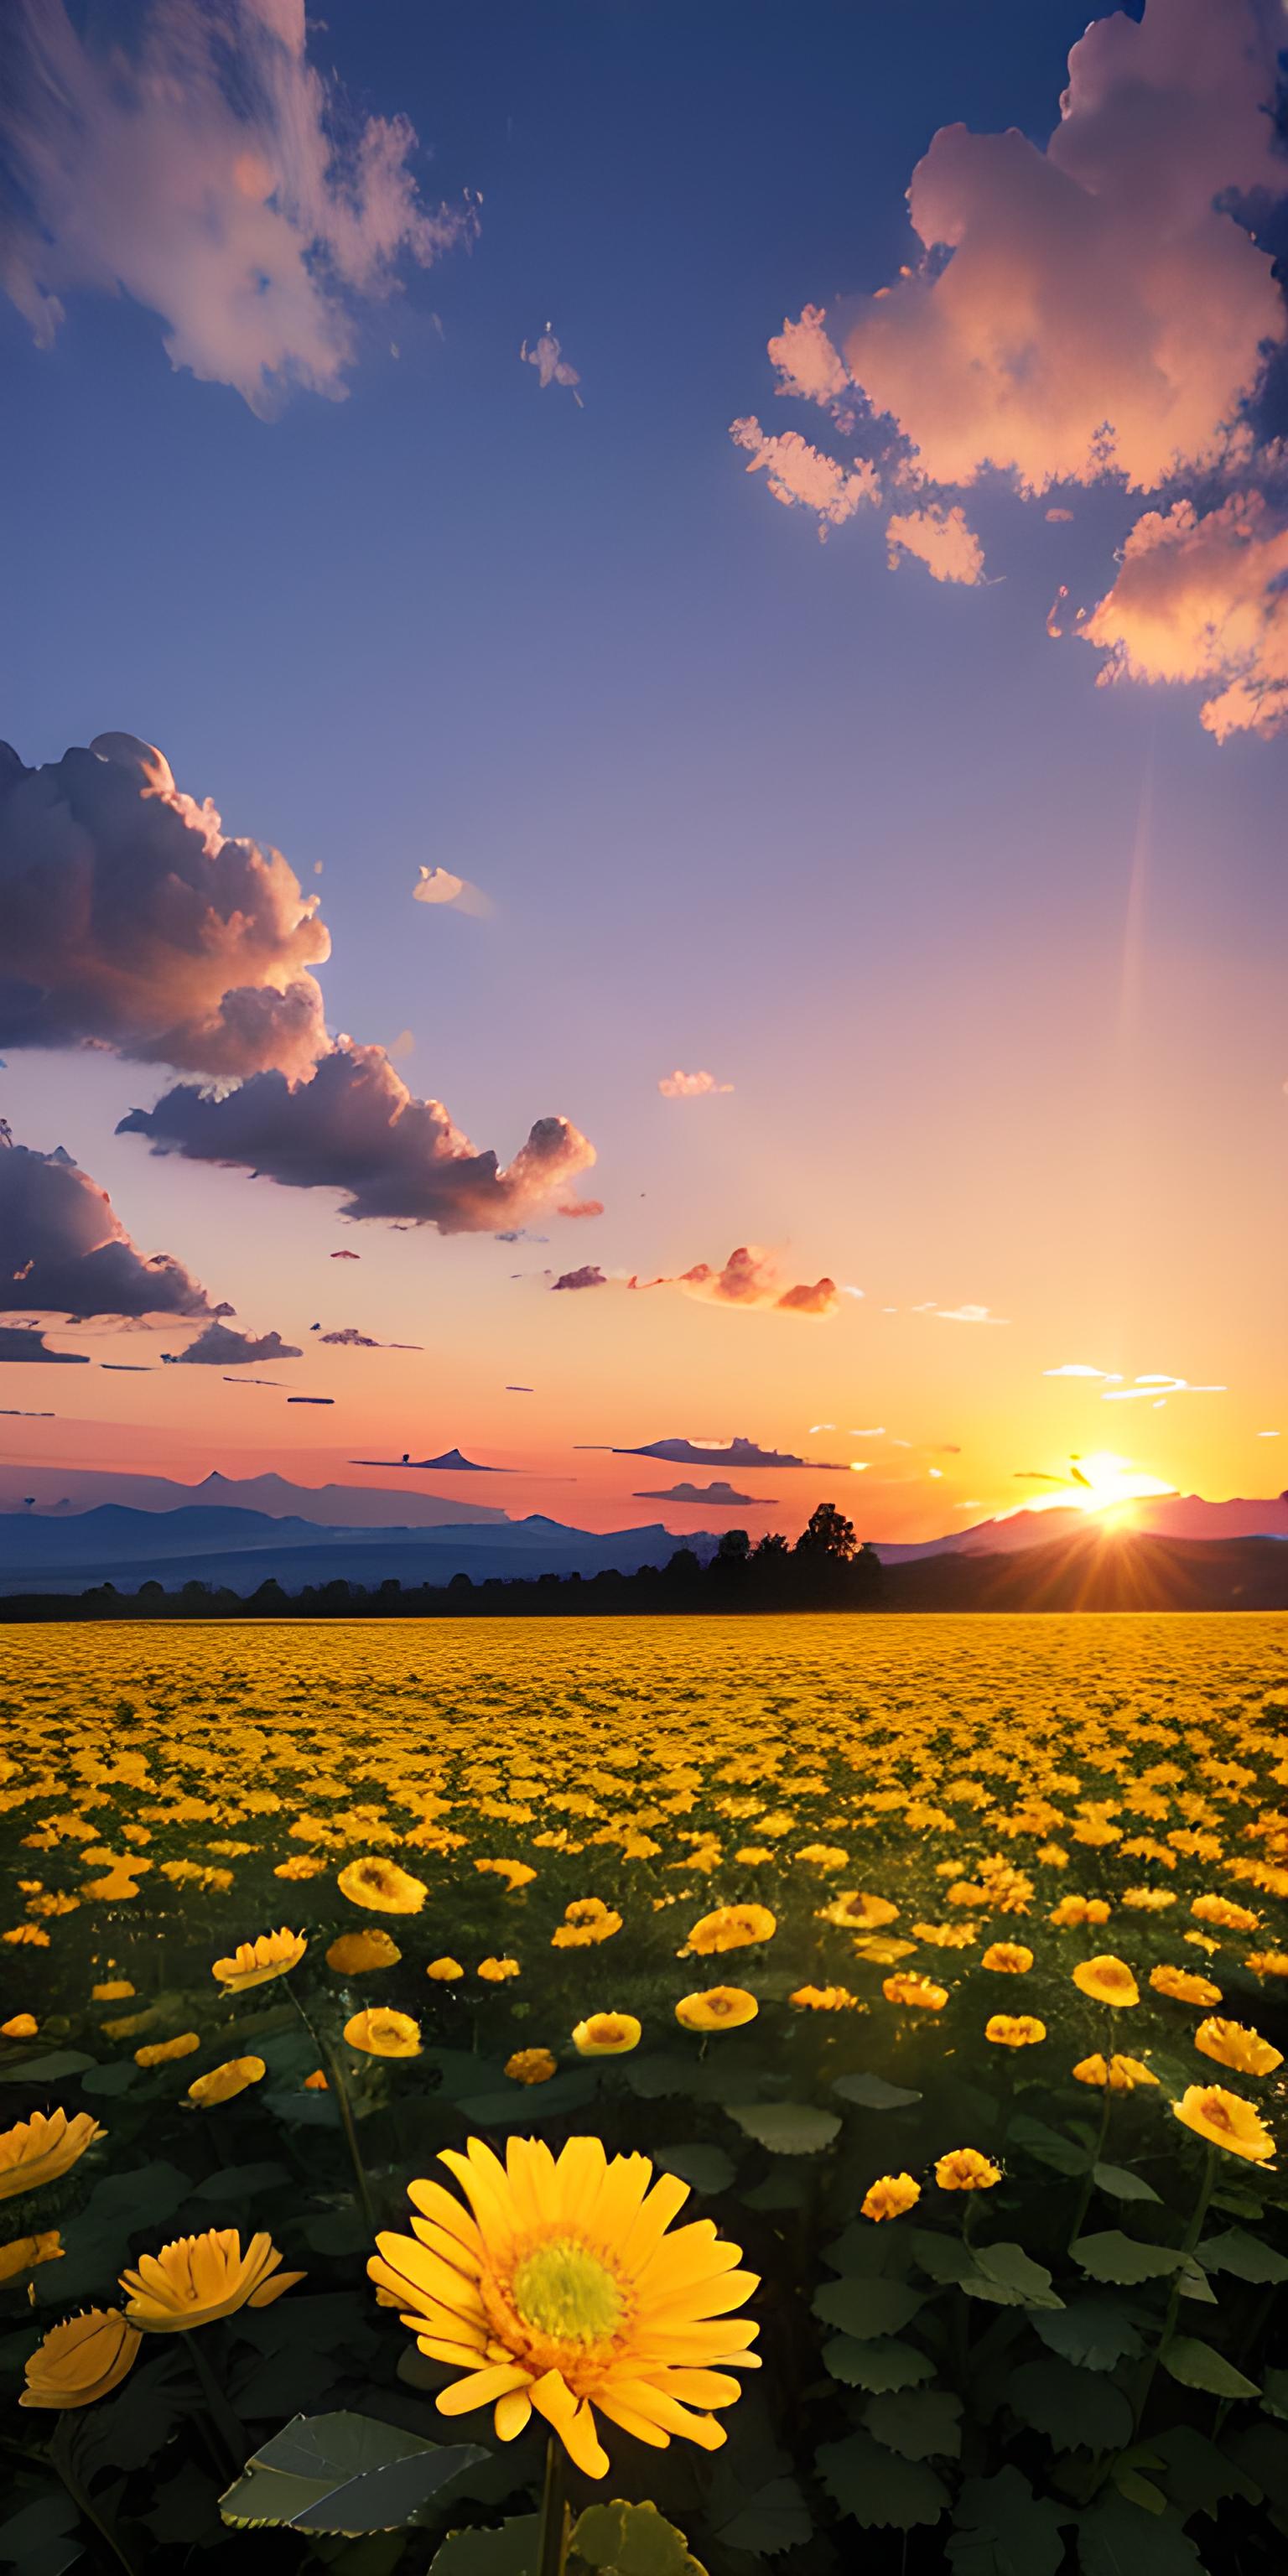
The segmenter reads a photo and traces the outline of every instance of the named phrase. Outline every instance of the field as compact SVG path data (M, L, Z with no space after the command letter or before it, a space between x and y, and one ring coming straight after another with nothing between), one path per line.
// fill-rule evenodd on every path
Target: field
M571 2564L646 2576L872 2569L875 2576L1169 2576L1282 2569L1288 2534L1288 2215L1276 2153L1288 2008L1288 1620L1238 1616L504 1623L12 1630L5 1635L0 1738L0 2393L11 2498L0 2557L23 2575L329 2565L345 2576L514 2576ZM482 2149L529 2138L651 2158L659 2200L585 2151L513 2154L509 2186ZM165 2260L162 2246L237 2229ZM663 2516L602 2510L651 2498Z

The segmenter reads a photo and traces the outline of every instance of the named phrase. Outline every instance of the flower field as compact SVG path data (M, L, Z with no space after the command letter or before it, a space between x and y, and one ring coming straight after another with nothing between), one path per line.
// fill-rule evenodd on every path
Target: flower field
M25 2575L331 2566L343 2576L553 2576L564 2566L641 2576L873 2569L875 2576L1246 2576L1283 2567L1288 2539L1288 2212L1277 2146L1288 2134L1288 1622L1276 1618L800 1619L9 1629L0 1692L0 2397L6 2470L0 2563Z

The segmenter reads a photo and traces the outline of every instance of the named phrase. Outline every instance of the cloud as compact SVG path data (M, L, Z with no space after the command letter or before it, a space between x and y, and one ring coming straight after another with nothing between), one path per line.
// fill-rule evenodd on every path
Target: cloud
M769 1507L778 1500L774 1496L754 1496L740 1492L725 1480L714 1480L704 1487L683 1479L668 1489L637 1489L633 1499L657 1499L720 1508L747 1506Z
M285 1343L276 1330L260 1336L246 1333L214 1320L183 1352L161 1354L166 1364L232 1367L261 1362L278 1362L301 1357L301 1349Z
M6 744L0 752L0 1044L51 1047L102 1042L127 1057L226 1078L273 1067L302 1073L327 1044L320 987L309 970L329 955L329 935L284 857L251 841L225 838L216 809L179 791L163 754L129 734L104 734L41 769L27 769Z
M547 322L545 330L530 349L525 338L520 351L521 361L537 369L540 387L544 390L553 385L572 390L577 407L584 408L580 394L576 389L581 381L579 373L562 354L560 343Z
M1049 523L1057 524L1062 523L1071 523L1075 517L1073 511L1065 507L1055 506L1047 509L1044 514L1045 520Z
M955 1309L937 1310L937 1320L947 1320L970 1325L1003 1326L1009 1323L1009 1319L993 1314L986 1305L974 1304L964 1304Z
M597 1265L584 1265L576 1269L563 1273L552 1281L552 1291L577 1291L600 1288L609 1284L605 1273Z
M1236 218L1231 198L1284 188L1267 106L1274 93L1273 36L1254 0L1148 0L1140 23L1121 13L1096 19L1072 49L1060 120L1044 152L1018 131L978 136L960 125L940 129L913 174L907 200L924 259L867 302L843 342L848 373L876 413L890 415L911 452L916 476L946 486L970 485L988 465L1011 473L1026 493L1118 474L1131 489L1152 490L1179 470L1205 471L1226 456L1232 423L1263 375L1265 344L1284 339L1287 319L1268 256Z
M1262 494L1250 490L1201 515L1187 499L1141 517L1127 536L1114 586L1077 628L1082 638L1109 655L1098 676L1102 684L1126 679L1216 685L1201 707L1201 723L1221 742L1240 730L1272 735L1288 723L1288 511L1272 509Z
M778 1310L817 1316L827 1315L836 1310L837 1292L835 1282L825 1277L812 1284L798 1283L787 1289L774 1301Z
M1117 1380L1119 1373L1105 1371L1086 1363L1065 1363L1042 1372L1045 1377L1094 1380Z
M473 883L440 866L430 868L421 864L418 881L413 890L413 900L422 904L453 908L474 918L490 918L495 908L490 898ZM411 1052L412 1040L402 1051Z
M749 474L763 470L772 495L786 506L802 505L818 513L820 539L825 539L828 527L843 525L862 505L879 498L879 483L871 466L861 462L849 470L813 447L795 430L776 435L766 434L754 416L733 421L729 433L734 443L750 453Z
M87 1354L51 1350L45 1343L41 1332L33 1326L0 1326L0 1363L18 1363L87 1364Z
M382 1048L340 1040L303 1081L292 1083L280 1072L261 1072L222 1096L189 1083L173 1087L152 1110L132 1110L117 1131L144 1135L157 1153L176 1152L190 1160L243 1168L287 1187L343 1191L343 1215L433 1226L442 1234L497 1230L499 1223L521 1219L551 1198L596 1157L590 1143L563 1117L541 1118L510 1165L500 1169L493 1150L476 1151L438 1101L417 1099L410 1093Z
M16 1144L0 1150L0 1310L134 1318L150 1315L205 1317L233 1311L224 1305L214 1309L202 1285L171 1254L144 1255L136 1248L105 1192L60 1150L46 1155Z
M960 505L947 509L931 508L907 514L892 515L886 527L890 569L895 569L904 553L922 560L935 581L974 586L984 578L984 555L979 539L969 527Z
M15 183L0 278L43 346L56 337L68 291L123 292L161 320L171 365L238 391L256 413L268 417L296 387L340 398L355 351L358 305L392 292L402 261L427 267L478 228L473 206L426 208L410 166L417 140L405 117L358 116L307 59L304 0L143 0L135 46L81 39L60 0L14 0L1 137Z
M802 397L827 408L851 390L848 372L824 327L825 309L807 305L797 323L785 319L781 334L770 339L767 352L780 379L775 392Z
M347 1327L323 1333L315 1326L311 1329L317 1334L320 1344L324 1346L370 1349L390 1349L402 1351L420 1351L424 1346L388 1343L366 1335L354 1327Z
M791 1313L820 1316L835 1312L838 1300L837 1284L827 1276L813 1283L799 1283L785 1286L770 1256L753 1246L737 1246L720 1269L702 1261L682 1273L644 1280L632 1275L625 1284L634 1291L674 1285L703 1301L747 1308L773 1308Z
M642 1446L628 1447L605 1444L575 1444L582 1449L608 1447L609 1454L652 1458L672 1464L703 1466L731 1465L743 1471L750 1468L807 1469L814 1472L843 1472L835 1463L812 1460L770 1449L740 1434L728 1441L698 1440L673 1435Z
M353 1261L359 1261L362 1256L346 1248L343 1248L332 1252L329 1256L330 1260Z
M711 1073L705 1070L688 1073L678 1069L659 1079L657 1088L663 1096L670 1098L688 1098L717 1094L733 1093L734 1087L732 1083L718 1081Z
M604 1203L596 1198L588 1197L567 1202L556 1207L555 1214L559 1217L575 1221L596 1218L604 1214Z
M415 1050L415 1039L413 1033L404 1027L391 1042L388 1051L393 1060L403 1060Z

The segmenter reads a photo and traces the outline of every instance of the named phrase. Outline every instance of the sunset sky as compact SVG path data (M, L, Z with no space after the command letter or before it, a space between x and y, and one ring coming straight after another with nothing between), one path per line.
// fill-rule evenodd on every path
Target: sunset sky
M591 1526L719 1527L729 1511L642 1497L718 1472L605 1453L674 1435L753 1439L839 1471L751 1470L746 1526L794 1528L826 1493L872 1538L918 1538L1027 1503L1091 1453L1190 1494L1272 1496L1288 1482L1283 864L1288 782L1288 158L1273 118L1279 0L1159 0L1085 28L1088 0L926 0L887 10L762 0L335 0L307 34L295 0L17 0L19 72L0 111L0 433L7 462L0 851L0 1200L0 1505L36 1466L400 1484ZM504 1479L357 1467L458 1447Z

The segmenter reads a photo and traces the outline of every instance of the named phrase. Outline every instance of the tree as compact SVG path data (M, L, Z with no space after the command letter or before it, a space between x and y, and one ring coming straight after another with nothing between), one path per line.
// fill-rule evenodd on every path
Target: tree
M716 1563L722 1566L745 1565L750 1553L749 1533L743 1528L731 1528L721 1534L716 1553Z
M823 1503L816 1507L796 1543L798 1553L828 1557L835 1561L847 1561L853 1556L856 1545L856 1533L853 1525L832 1503Z
M755 1560L770 1564L781 1562L790 1554L790 1543L784 1534L777 1532L767 1532L760 1538L753 1553Z

